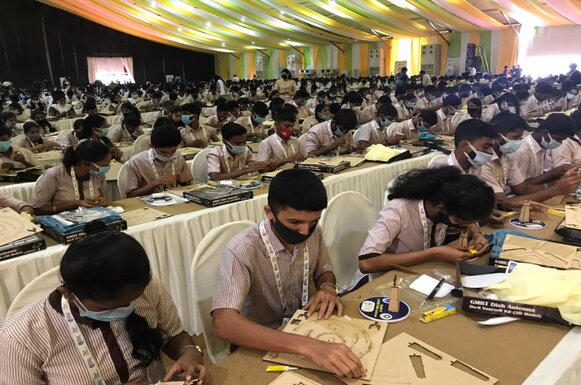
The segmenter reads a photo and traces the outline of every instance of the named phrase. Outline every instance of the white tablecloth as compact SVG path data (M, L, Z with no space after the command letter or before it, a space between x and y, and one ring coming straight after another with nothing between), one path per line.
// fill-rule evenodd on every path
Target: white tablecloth
M153 274L161 279L169 290L177 306L185 328L191 333L201 333L201 325L197 325L197 316L193 311L192 287L189 277L190 266L196 246L207 233L213 228L229 222L246 219L257 222L264 218L263 209L268 197L264 194L253 199L215 208L210 208L176 216L150 223L132 227L126 231L138 240L144 247L150 259ZM362 169L339 175L328 176L323 181L326 187L329 199L342 192L350 190L360 192L369 198L378 212L382 208L383 193L387 183L403 171L415 168L426 167L433 154L392 164ZM57 265L67 246L57 245L43 251L14 259L0 262L0 323L4 323L4 317L10 304L23 287L38 275Z
M73 129L73 125L75 120L84 118L80 116L79 117L69 118L50 121L50 123L57 131L68 130ZM155 121L162 113L159 111L155 111L151 112L141 112L141 118L142 122L152 125ZM112 125L113 124L118 123L119 115L108 115L104 116L108 123ZM17 123L16 126L17 128L22 129L24 123Z

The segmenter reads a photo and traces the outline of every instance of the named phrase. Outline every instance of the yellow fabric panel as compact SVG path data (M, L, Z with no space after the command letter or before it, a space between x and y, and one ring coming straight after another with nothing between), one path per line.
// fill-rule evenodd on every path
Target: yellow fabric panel
M477 32L471 32L467 34L468 37L466 43L472 43L478 45L480 44L480 33L479 31Z
M368 76L369 72L369 44L367 43L360 43L360 76L364 77Z
M517 63L518 49L518 40L516 34L511 30L507 30L503 31L500 31L500 41L499 48L497 65L495 69L490 69L496 73L501 73L505 64L511 67Z
M215 72L220 76L225 79L229 78L228 77L229 67L230 63L229 54L215 54L214 57Z
M411 74L418 74L421 68L421 45L428 45L429 41L428 37L420 37L418 38L412 38L412 43L410 61L408 71Z
M398 39L395 39L391 40L391 47L392 45L391 53L389 61L389 68L388 73L391 75L395 75L395 61L397 61L398 43Z
M321 64L319 61L319 46L312 46L311 48L313 52L313 62L312 64L313 68L318 69L322 69Z
M247 64L247 68L249 77L251 80L256 73L255 61L256 53L254 52L250 52L246 54Z
M339 44L341 45L338 45L341 49L337 49L338 56L337 61L337 70L340 75L346 68L346 61L344 49L344 44ZM343 51L341 51L342 48Z
M283 49L277 50L278 53L279 67L281 69L287 68L287 51Z

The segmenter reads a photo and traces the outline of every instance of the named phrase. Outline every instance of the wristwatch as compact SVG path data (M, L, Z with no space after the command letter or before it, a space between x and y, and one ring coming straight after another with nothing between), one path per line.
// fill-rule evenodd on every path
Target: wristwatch
M336 296L337 296L339 295L339 291L337 287L334 283L330 282L324 282L320 285L319 290L322 289L323 289L324 286L328 286L332 287L335 291Z

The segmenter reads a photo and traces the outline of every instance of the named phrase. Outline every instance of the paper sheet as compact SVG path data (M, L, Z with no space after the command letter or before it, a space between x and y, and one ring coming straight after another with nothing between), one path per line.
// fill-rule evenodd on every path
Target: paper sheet
M368 147L365 157L366 160L373 161L387 162L394 157L406 151L404 150L396 149L387 147L379 144L375 144Z
M565 269L581 269L581 253L577 247L558 243L516 236L508 234L505 239L500 256L502 259L532 263L540 265Z
M146 223L152 222L159 219L167 218L172 216L171 214L165 213L152 208L146 207L131 211L125 212L121 214L121 217L127 222L128 226L133 226L141 224Z
M171 200L160 200L148 201L148 199L152 197L150 196L140 197L139 199L143 200L147 204L153 206L169 206L189 202L188 200L180 196L170 193L166 191L165 193L160 193L158 194L165 195L171 197Z
M565 205L565 226L569 228L581 229L581 208L577 205Z
M411 283L409 287L414 290L420 293L425 295L429 295L436 286L438 284L439 280L424 274ZM444 297L450 293L454 287L453 285L444 282L434 297L439 298Z
M304 161L301 163L306 164L324 165L331 166L337 166L343 162L346 161L340 157L335 157L331 158L327 157L322 157L317 158L308 158Z
M315 381L309 379L297 373L291 372L285 372L279 376L273 381L268 385L322 385Z
M21 239L39 232L42 231L41 227L27 220L10 208L2 208L0 211L0 246L16 240Z

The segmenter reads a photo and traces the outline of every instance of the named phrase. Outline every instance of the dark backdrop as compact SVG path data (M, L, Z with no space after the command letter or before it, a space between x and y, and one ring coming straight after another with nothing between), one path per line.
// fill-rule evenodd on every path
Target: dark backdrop
M19 86L25 86L37 80L49 79L56 84L61 76L70 77L73 84L88 84L87 56L101 56L105 57L124 56L133 56L134 75L136 82L144 82L148 80L156 82L165 80L165 74L185 75L186 80L198 80L209 79L214 73L214 55L202 53L162 45L114 30L69 13L32 0L0 0L0 81L10 80ZM50 74L46 51L47 45L54 79L50 79ZM43 20L47 42L45 47L43 32Z

